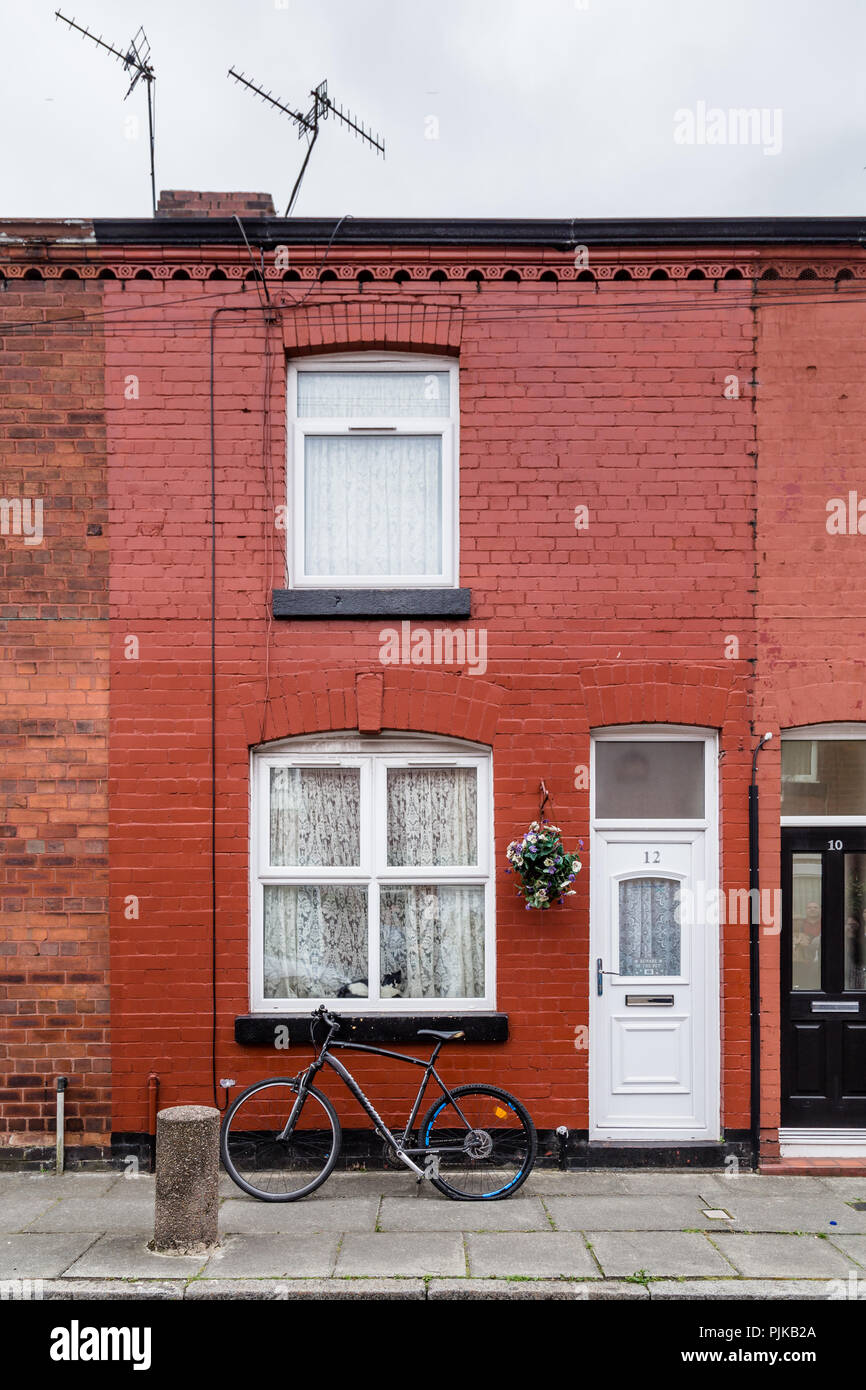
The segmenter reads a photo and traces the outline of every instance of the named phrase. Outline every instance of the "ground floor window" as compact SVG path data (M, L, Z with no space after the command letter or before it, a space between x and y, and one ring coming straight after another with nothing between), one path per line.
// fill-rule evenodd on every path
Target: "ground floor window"
M493 1006L492 772L489 751L452 741L390 736L335 735L327 739L288 741L254 756L251 873L253 1007L265 1010L362 1000L365 1011L411 1007L430 1011Z

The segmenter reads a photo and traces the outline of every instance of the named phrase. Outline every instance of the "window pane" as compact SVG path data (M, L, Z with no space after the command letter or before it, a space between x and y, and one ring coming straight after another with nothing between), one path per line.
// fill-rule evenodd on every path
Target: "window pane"
M479 998L484 996L484 890L481 886L457 887L438 885L382 886L380 902L380 954L381 986L385 997L422 998Z
M356 866L360 864L360 773L358 769L272 767L270 778L270 863L275 866Z
M845 990L866 990L866 853L846 853L844 859L845 970Z
M367 994L367 889L363 886L308 886L266 885L264 889L264 992L266 998L309 998Z
M437 576L442 573L442 439L437 436L307 436L305 443L305 534L306 568L308 576L349 575Z
M781 746L782 778L782 815L815 816L866 815L866 740L799 740L783 738Z
M792 857L793 865L792 894L792 989L797 990L821 990L821 955L822 943L821 928L822 906L822 859L820 854L806 853L794 853Z
M477 864L477 777L475 768L447 768L399 769L389 768L387 774L387 862L389 866L452 866Z
M646 740L600 741L596 745L595 775L596 783L596 817L601 818L624 819L698 819L704 816L704 744L700 742L685 742Z
M644 878L622 881L619 886L619 975L627 977L676 976L680 975L681 937L679 910L679 881L659 878Z
M366 418L384 420L390 417L447 417L450 413L450 377L448 372L325 372L299 371L298 376L298 416L304 418Z

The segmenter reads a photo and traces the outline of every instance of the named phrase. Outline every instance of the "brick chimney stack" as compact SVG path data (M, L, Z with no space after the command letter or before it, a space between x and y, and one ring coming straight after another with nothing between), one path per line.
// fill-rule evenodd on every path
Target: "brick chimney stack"
M163 190L160 194L157 210L157 217L185 218L200 217L265 217L276 216L271 194L259 192L225 192L174 190Z

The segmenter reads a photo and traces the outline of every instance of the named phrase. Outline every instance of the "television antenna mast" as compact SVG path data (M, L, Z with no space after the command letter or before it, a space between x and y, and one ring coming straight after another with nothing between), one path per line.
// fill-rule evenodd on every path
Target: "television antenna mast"
M285 216L290 216L297 199L300 189L320 128L320 123L330 116L337 120L384 157L385 153L384 142L353 115L334 103L327 94L327 81L323 80L310 93L313 99L312 106L305 114L292 109L242 74L230 67L228 75L289 117L298 126L298 137L307 139L307 150L289 199Z
M131 82L124 97L125 101L142 78L145 82L147 95L150 159L150 174L153 216L156 216L154 111L154 91L155 73L150 61L151 49L144 30L140 27L127 46L126 52L108 43L57 10L55 16L81 35L91 40L94 44L110 53L123 64L124 71L131 74Z

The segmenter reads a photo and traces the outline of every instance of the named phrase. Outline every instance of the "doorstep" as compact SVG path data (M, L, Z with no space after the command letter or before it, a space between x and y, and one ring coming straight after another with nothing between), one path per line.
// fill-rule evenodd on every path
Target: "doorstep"
M859 1177L866 1176L866 1159L859 1157L807 1157L788 1157L761 1162L759 1168L761 1173L769 1175L810 1176L842 1176Z

